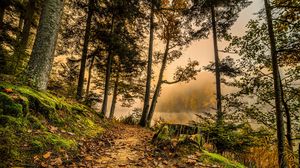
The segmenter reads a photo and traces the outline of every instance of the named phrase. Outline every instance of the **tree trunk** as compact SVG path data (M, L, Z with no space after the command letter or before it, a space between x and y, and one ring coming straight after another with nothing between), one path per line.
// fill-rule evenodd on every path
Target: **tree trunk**
M2 6L0 8L0 33L2 31L4 22L4 20L5 8L6 7Z
M117 73L116 80L114 85L114 89L112 101L110 113L109 119L113 119L115 110L115 108L117 100L118 93L119 77L119 72L120 74L119 70Z
M299 165L297 166L300 166L300 142L298 145L298 163Z
M166 68L168 54L169 52L169 47L170 39L167 39L166 46L163 59L162 61L162 65L161 67L159 76L155 91L153 96L150 108L149 113L147 117L147 126L150 127L151 121L153 117L155 109L160 92L163 78L163 75Z
M101 112L104 117L106 116L107 110L107 106L109 90L110 80L111 71L112 57L112 51L111 44L110 44L107 58L106 67L105 85L104 91L104 95L102 107ZM111 30L110 34L113 35L114 29L114 15L113 13L112 20Z
M78 78L77 94L76 96L77 100L78 100L82 98L82 94L84 82L85 71L87 55L88 51L89 39L90 38L91 26L93 12L94 0L89 0L88 9L88 14L86 22L86 26L84 40L83 48L82 53L80 69L79 80Z
M4 21L5 9L10 5L11 5L12 2L8 0L0 0L0 5L1 3L0 8L0 33L3 29Z
M290 111L287 103L285 100L284 95L283 87L281 79L280 80L280 84L281 98L284 109L286 116L286 127L287 133L286 135L289 147L291 151L293 151L292 136L291 119Z
M39 90L46 90L49 77L52 67L58 32L59 30L61 17L63 9L63 4L64 6L63 0L46 0L43 5L43 10L40 18L39 27L37 31L36 37L31 56L26 73L29 81L29 84Z
M150 18L150 33L149 44L148 55L147 72L146 90L145 93L143 109L142 115L140 120L139 125L145 127L147 123L147 119L149 107L150 97L152 72L152 58L153 50L154 32L154 3L152 2Z
M24 18L24 13L22 10L19 17L19 21L18 26L20 34L19 32L17 36L19 40L21 37L22 32L21 34L22 30L23 32Z
M30 34L30 32L32 20L34 13L35 4L35 0L29 0L29 1L26 8L26 12L24 18L24 25L22 29L21 39L15 50L14 57L15 59L14 64L14 68L13 72L15 75L18 71L20 61L21 63L25 58L25 51L27 47ZM22 67L21 68L22 70Z
M217 31L214 6L212 4L211 9L211 13L213 36L214 51L215 63L215 68L216 86L216 91L217 109L217 122L216 120L217 125L222 125L223 121L223 115L221 101L221 87L220 70L219 66L220 62L218 52L217 35Z
M276 45L273 28L272 21L271 9L268 0L264 0L265 8L266 12L266 16L270 41L271 52L272 62L272 67L273 73L275 97L276 113L276 122L277 130L278 150L278 161L280 168L286 168L287 164L285 156L285 139L284 135L285 135L284 127L283 116L281 108L281 98L280 83L280 79L278 63L276 51Z
M20 44L26 48L24 49L26 49L28 42L30 34L31 25L34 13L35 4L35 0L29 0L28 4L26 9L27 9L25 16L24 25L22 31L22 35Z
M89 95L90 84L92 76L92 72L95 56L94 54L91 61L91 64L89 68L88 74L88 78L86 92L86 99L88 99Z
M76 96L77 100L78 100L82 98L82 93L84 82L85 67L87 56L89 44L89 40L91 32L91 27L93 14L94 0L89 0L88 16L87 16L85 32L84 37L84 39L82 53L80 67L79 77L78 79L77 94Z

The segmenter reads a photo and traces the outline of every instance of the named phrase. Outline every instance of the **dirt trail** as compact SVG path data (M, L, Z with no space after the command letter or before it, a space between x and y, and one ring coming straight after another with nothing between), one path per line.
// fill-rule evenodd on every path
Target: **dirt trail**
M154 133L147 129L142 128L138 126L127 125L119 123L116 123L114 126L107 129L104 134L95 139L91 139L83 140L79 147L79 153L73 156L69 160L69 162L64 162L62 167L78 167L113 168L123 167L127 168L144 167L148 168L152 167L159 168L171 168L200 167L204 167L197 163L196 163L195 159L188 157L190 156L177 158L171 153L166 154L151 144L150 141Z
M101 167L130 167L151 166L146 164L145 159L148 157L147 152L151 151L152 145L148 142L151 138L153 133L151 131L135 126L122 125L118 125L115 129L113 129L111 133L115 133L116 135L115 140L111 141L111 146L103 148L101 150L103 155L97 158L97 162L101 163Z
M86 141L81 145L80 149L80 153L72 162L71 167L97 167L101 168L130 167L157 167L158 164L152 156L154 146L148 142L150 141L153 135L153 132L147 129L142 128L138 126L127 125L118 123L112 127L107 129L103 135L96 139Z

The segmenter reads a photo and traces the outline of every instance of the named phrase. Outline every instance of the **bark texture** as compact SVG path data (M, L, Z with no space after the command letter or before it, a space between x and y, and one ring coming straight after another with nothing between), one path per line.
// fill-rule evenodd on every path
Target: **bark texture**
M109 90L110 80L111 73L112 57L112 49L110 44L107 58L106 67L106 71L105 82L104 95L102 107L101 112L104 117L106 116L107 110L107 106ZM114 29L114 14L112 17L112 21L110 34L113 35Z
M116 104L117 100L118 93L119 79L119 70L117 73L116 80L114 85L114 89L112 101L110 113L109 119L113 119L115 111Z
M286 168L287 164L285 154L286 153L285 148L285 136L283 116L281 106L282 108L281 101L281 96L280 79L278 63L276 51L276 45L274 33L273 29L272 20L271 8L269 4L268 0L264 0L264 3L266 12L268 29L270 44L272 63L272 67L273 73L275 97L276 113L276 123L277 131L278 151L278 161L280 168Z
M141 119L139 123L141 126L145 127L147 123L148 110L149 110L150 97L152 72L152 58L153 50L154 32L154 3L152 2L150 18L150 31L149 44L148 55L147 70L147 74L146 89L145 93L143 109Z
M90 66L88 72L88 78L86 90L86 100L89 96L90 84L92 76L92 71L94 63L95 57L95 55L93 55Z
M222 125L223 120L223 116L221 98L221 87L220 70L220 63L218 51L217 36L217 27L216 23L214 6L212 4L211 9L211 13L213 36L214 51L215 63L215 69L216 87L216 91L217 109L217 125Z
M64 4L63 0L46 0L43 5L44 5L40 19L39 26L36 37L31 56L30 60L28 65L26 74L29 81L29 84L39 90L46 90L49 77L52 67L54 57L54 53L56 45L57 37L60 25L60 22Z
M84 40L83 48L82 53L80 68L80 72L78 80L77 93L76 97L77 99L78 100L82 98L83 87L84 85L84 80L85 72L86 62L88 50L89 38L90 38L91 26L93 12L94 0L89 0L88 9L88 14L86 22L86 26Z
M163 84L163 78L164 72L166 68L167 63L167 59L169 51L169 49L170 39L168 39L166 43L166 46L162 62L162 65L160 71L158 80L154 94L152 100L148 116L147 117L147 126L150 126L152 118L153 118L154 113L157 102L160 93L162 82Z

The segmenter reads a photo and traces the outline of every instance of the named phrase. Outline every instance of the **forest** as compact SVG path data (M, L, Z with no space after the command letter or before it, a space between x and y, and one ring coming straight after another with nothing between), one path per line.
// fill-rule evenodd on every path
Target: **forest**
M300 0L294 0L0 0L0 167L97 167L101 168L132 167L183 168L187 167L234 168L300 168Z

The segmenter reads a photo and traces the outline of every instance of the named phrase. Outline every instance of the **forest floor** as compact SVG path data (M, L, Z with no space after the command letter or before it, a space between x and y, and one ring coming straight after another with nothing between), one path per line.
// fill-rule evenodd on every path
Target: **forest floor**
M162 167L227 167L242 167L217 154L209 153L209 148L199 149L201 138L192 144L188 139L179 143L179 140L173 141L172 137L163 131L159 131L160 139L155 138L155 144L150 143L155 133L154 131L134 125L128 125L118 121L111 121L104 119L100 119L99 115L93 110L81 104L54 95L48 92L40 92L27 87L14 85L0 82L0 167L93 167L97 168L134 167L153 167L157 168ZM161 128L164 130L165 126Z
M182 157L175 156L174 153L167 153L163 152L150 143L150 142L155 132L138 126L122 124L123 123L115 123L98 137L91 139L85 140L79 143L79 152L76 154L68 158L69 161L61 162L61 158L67 158L64 156L56 156L56 159L49 159L49 161L41 163L41 166L45 167L49 167L49 165L67 167L97 167L102 168L129 167L127 168L136 167L167 167L165 168L177 167L181 168L188 167L220 167L216 165L205 165L197 161L197 157L201 154L196 152L195 154ZM60 164L56 164L57 160L59 160Z

